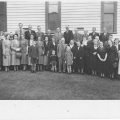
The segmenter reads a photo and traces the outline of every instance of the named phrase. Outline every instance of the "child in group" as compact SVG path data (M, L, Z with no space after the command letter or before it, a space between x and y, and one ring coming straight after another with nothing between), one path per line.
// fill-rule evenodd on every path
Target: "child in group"
M67 46L65 54L65 62L67 66L67 71L70 75L72 71L71 70L71 66L73 63L73 52L72 54L71 50L69 46Z
M56 72L57 72L57 66L56 68L57 64L57 57L55 53L55 50L52 50L52 55L50 57L51 70L51 71Z
M31 69L34 74L36 71L36 67L38 56L38 48L36 44L36 41L34 40L33 39L32 44L29 49L29 56L31 60Z
M77 70L77 72L83 74L84 74L84 48L81 44L79 40L77 43L76 56L76 62L77 66L76 64Z

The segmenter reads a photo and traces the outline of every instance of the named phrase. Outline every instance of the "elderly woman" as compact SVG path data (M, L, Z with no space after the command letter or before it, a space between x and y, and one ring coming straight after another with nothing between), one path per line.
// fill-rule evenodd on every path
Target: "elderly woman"
M20 58L17 58L16 55L17 52L20 51L20 43L18 39L18 35L16 34L15 33L14 38L11 42L11 48L12 52L11 50L12 58L12 64L14 67L14 71L18 71L18 67L20 64Z
M11 64L11 44L10 37L11 36L7 35L5 40L3 42L3 66L5 66L5 70L6 72L9 71L9 68Z

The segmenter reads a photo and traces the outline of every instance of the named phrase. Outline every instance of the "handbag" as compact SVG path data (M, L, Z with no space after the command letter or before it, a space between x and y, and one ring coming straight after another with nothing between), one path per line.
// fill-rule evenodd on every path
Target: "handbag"
M22 55L22 53L17 51L16 54L16 58L21 59Z

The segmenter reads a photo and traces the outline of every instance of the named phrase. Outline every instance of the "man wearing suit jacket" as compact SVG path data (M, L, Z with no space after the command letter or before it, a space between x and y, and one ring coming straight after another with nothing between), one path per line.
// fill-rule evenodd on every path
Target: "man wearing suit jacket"
M18 35L18 39L21 40L22 39L21 36L24 35L25 37L25 30L23 28L23 24L21 23L18 24L19 28L19 29L16 30L15 33L16 34Z
M99 33L96 32L96 28L94 26L92 29L93 32L88 35L91 36L92 36L92 40L94 40L97 35L99 38Z
M104 44L109 38L109 33L108 33L106 28L104 28L103 33L100 34L100 42L101 40Z
M59 72L62 72L62 68L63 68L63 72L65 72L66 68L65 61L65 53L67 45L66 43L65 45L65 40L66 39L62 38L60 43L58 44L57 49L57 53L59 64Z
M78 29L76 29L74 30L75 34L74 32L74 38L75 42L79 42L78 41L82 42L82 36L79 32L78 34Z
M36 32L36 37L38 40L38 37L41 37L42 42L44 39L44 34L41 30L41 28L42 27L38 26L37 27L38 32Z
M25 32L25 39L30 40L31 33L33 36L34 34L34 38L36 41L36 34L34 30L32 30L32 26L30 25L28 25L28 31Z
M64 35L60 32L60 28L57 28L57 31L54 35L55 41L57 45L61 39L63 36Z
M66 29L66 31L64 33L65 43L68 44L70 43L70 39L71 40L74 38L73 33L70 29L69 31L69 26L67 24Z

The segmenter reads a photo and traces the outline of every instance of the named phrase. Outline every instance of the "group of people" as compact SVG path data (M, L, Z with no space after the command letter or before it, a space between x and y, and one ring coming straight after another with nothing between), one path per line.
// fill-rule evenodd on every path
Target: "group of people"
M89 35L87 30L84 30L84 34L80 34L76 28L74 31L74 35L72 31L73 30L69 30L69 26L66 26L66 31L63 33L60 32L60 28L57 28L56 32L52 35L50 30L45 34L41 31L41 27L37 25L37 32L33 31L31 25L28 25L28 29L26 32L23 28L23 24L19 22L18 26L19 26L18 30L16 30L14 35L10 33L8 34L1 33L0 38L0 69L1 71L3 65L5 67L5 71L9 71L11 65L12 67L13 65L13 70L16 71L21 67L18 66L21 66L24 71L28 69L32 71L34 73L37 71L49 70L55 72L61 72L71 74L71 73L76 74L82 74L97 75L101 77L110 77L112 80L120 74L120 65L119 61L120 55L120 49L119 40L118 38L114 39L113 40L113 35L108 33L106 28L104 28L104 32L100 34L96 32L96 28L94 27L93 26L92 31Z

